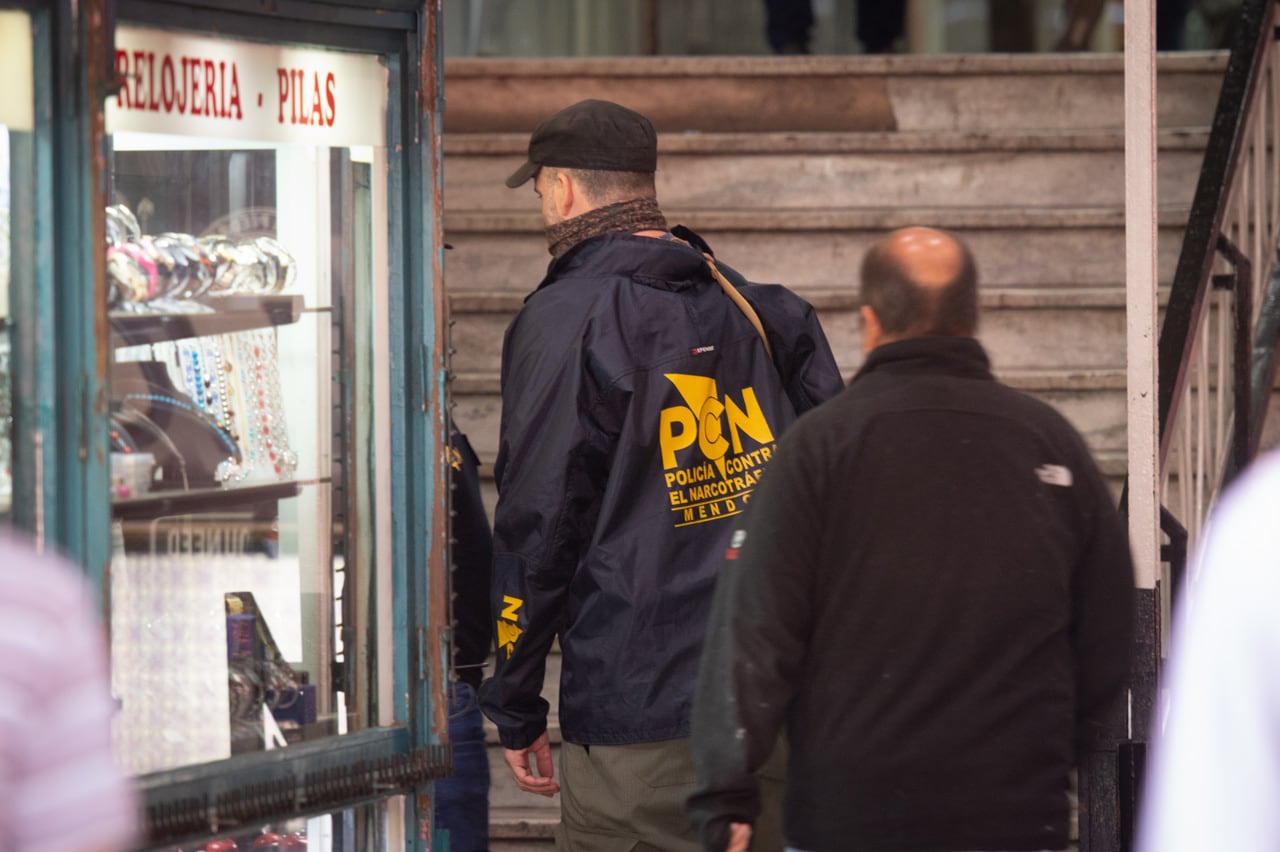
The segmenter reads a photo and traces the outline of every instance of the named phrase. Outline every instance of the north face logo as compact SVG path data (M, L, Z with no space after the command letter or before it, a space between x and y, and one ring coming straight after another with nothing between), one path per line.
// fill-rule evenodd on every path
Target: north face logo
M1044 464L1035 469L1037 477L1044 483L1060 487L1071 487L1073 483L1073 477L1070 469L1061 465L1051 464Z

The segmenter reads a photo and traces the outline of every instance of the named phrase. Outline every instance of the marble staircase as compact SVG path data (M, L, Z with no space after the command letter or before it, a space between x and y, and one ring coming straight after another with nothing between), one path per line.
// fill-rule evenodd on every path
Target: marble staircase
M860 365L857 271L864 249L893 227L919 223L953 230L969 243L981 272L981 336L1000 378L1052 403L1080 429L1117 491L1125 470L1124 146L1122 57L1110 55L1024 55L1020 56L655 58L606 60L452 60L446 64L444 189L447 287L451 305L455 417L491 472L500 415L498 370L503 331L548 263L536 200L528 187L508 191L502 179L522 161L530 129L546 115L583 97L608 97L646 113L659 129L659 199L669 219L697 229L725 260L754 281L786 283L817 307L843 373L850 376ZM1222 54L1161 55L1158 66L1159 270L1164 286L1172 276L1225 61ZM516 791L492 736L494 850L547 849L559 804ZM554 707L559 657L554 656L546 692Z

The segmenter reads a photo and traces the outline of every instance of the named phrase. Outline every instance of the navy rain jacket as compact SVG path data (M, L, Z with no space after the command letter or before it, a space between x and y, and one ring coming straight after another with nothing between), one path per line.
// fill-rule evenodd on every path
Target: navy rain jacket
M507 330L502 357L502 423L498 461L493 600L498 642L495 675L481 687L481 704L508 749L526 748L545 730L549 704L541 697L547 652L558 637L563 655L559 717L564 740L582 744L623 744L688 736L698 661L716 578L733 518L746 508L782 433L800 412L838 393L844 386L814 310L782 286L745 284L739 287L761 317L775 354L772 363L751 323L715 282L700 251L677 241L611 233L586 240L552 262L546 277ZM742 278L723 266L730 280Z

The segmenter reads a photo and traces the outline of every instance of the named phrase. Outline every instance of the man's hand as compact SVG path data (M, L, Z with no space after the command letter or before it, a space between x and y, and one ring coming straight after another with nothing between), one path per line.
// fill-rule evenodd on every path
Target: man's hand
M731 823L729 841L725 852L748 852L753 830L751 825L742 823Z
M554 778L554 768L548 736L545 732L525 749L504 749L504 757L518 786L524 791L548 797L554 796L560 789ZM536 777L531 770L528 761L529 754L533 755L537 771Z

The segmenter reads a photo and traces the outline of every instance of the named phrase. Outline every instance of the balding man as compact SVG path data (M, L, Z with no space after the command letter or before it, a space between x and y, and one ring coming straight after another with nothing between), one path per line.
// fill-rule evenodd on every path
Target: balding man
M894 231L869 251L862 268L865 364L843 393L802 418L788 431L747 515L733 535L721 573L700 671L692 746L699 779L689 807L708 850L744 848L758 803L751 775L785 723L791 748L783 817L788 844L802 850L1058 850L1068 847L1069 772L1125 683L1131 626L1132 572L1125 531L1103 479L1080 436L1051 407L996 382L977 339L977 273L970 253L954 236L924 227Z

